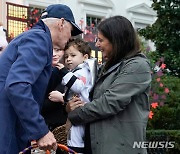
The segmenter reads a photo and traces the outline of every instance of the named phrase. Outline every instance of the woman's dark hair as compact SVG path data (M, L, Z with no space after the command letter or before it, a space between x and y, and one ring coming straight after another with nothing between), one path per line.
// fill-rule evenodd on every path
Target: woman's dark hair
M140 48L139 40L135 31L130 21L124 17L122 16L113 16L102 21L98 26L98 31L112 43L113 50L107 62L106 63L105 68L107 69L111 67L113 65L117 63L123 59L129 58L135 55L139 52Z
M72 38L72 40L71 38L65 47L64 51L65 50L66 50L71 46L75 47L76 49L84 55L87 54L89 59L91 56L91 49L88 43L89 42L86 42L83 40L79 38Z

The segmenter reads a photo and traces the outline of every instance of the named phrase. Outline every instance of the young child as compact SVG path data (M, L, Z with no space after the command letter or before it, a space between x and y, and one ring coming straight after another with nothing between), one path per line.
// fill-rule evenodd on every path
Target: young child
M82 40L82 39L77 38L75 39L71 39L68 43L65 48L65 52L64 56L65 62L65 67L61 64L57 67L60 69L60 73L63 74L62 84L66 86L67 88L64 98L65 102L66 102L76 95L81 98L81 100L87 103L89 102L89 93L94 85L96 74L97 66L96 59L94 58L90 58L91 53L91 49L88 44L88 43ZM79 153L83 153L84 149L84 126L73 126L69 129L68 134L67 143L69 147Z

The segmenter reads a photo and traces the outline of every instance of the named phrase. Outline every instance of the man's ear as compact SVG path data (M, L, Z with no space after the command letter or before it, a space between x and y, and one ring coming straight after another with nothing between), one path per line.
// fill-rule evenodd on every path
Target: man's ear
M64 26L64 18L62 18L58 20L58 27L60 28L60 32Z

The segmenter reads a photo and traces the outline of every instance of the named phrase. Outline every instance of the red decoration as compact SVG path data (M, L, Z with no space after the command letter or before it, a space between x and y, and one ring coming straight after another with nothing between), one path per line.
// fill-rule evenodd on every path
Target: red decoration
M155 102L151 104L152 108L154 108L154 109L158 107L158 103L156 102Z
M160 83L159 86L162 87L164 86L163 83Z
M161 68L164 69L166 68L166 64L162 63Z
M169 89L167 88L165 88L164 91L165 93L169 93Z
M152 87L152 88L149 94L151 102L151 106L152 111L151 112L150 110L149 117L151 119L152 119L154 115L153 111L159 106L164 106L164 102L168 93L171 91L166 87L165 86L161 79L161 78L164 74L166 66L166 64L164 62L164 58L160 58L155 64L155 66L152 72L152 76L154 77L156 82L152 82L155 84Z
M152 119L154 114L152 111L150 111L149 116L150 119Z
M156 82L160 82L161 79L159 78L155 79L158 81Z
M28 29L30 29L39 21L41 14L41 12L44 10L40 8L29 7L29 11L28 24Z

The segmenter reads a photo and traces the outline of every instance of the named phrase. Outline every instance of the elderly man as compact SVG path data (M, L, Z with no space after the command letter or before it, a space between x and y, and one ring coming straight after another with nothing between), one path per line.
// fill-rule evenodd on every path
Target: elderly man
M70 8L65 5L58 4L48 6L46 10L42 14L41 20L30 30L21 34L12 40L1 55L0 58L0 71L1 69L0 78L0 151L4 154L15 154L27 147L32 140L36 140L40 148L44 150L56 149L56 141L52 133L48 129L43 118L40 114L40 110L48 82L51 74L52 62L52 54L53 44L63 50L71 35L77 35L83 32L75 23L73 14Z

